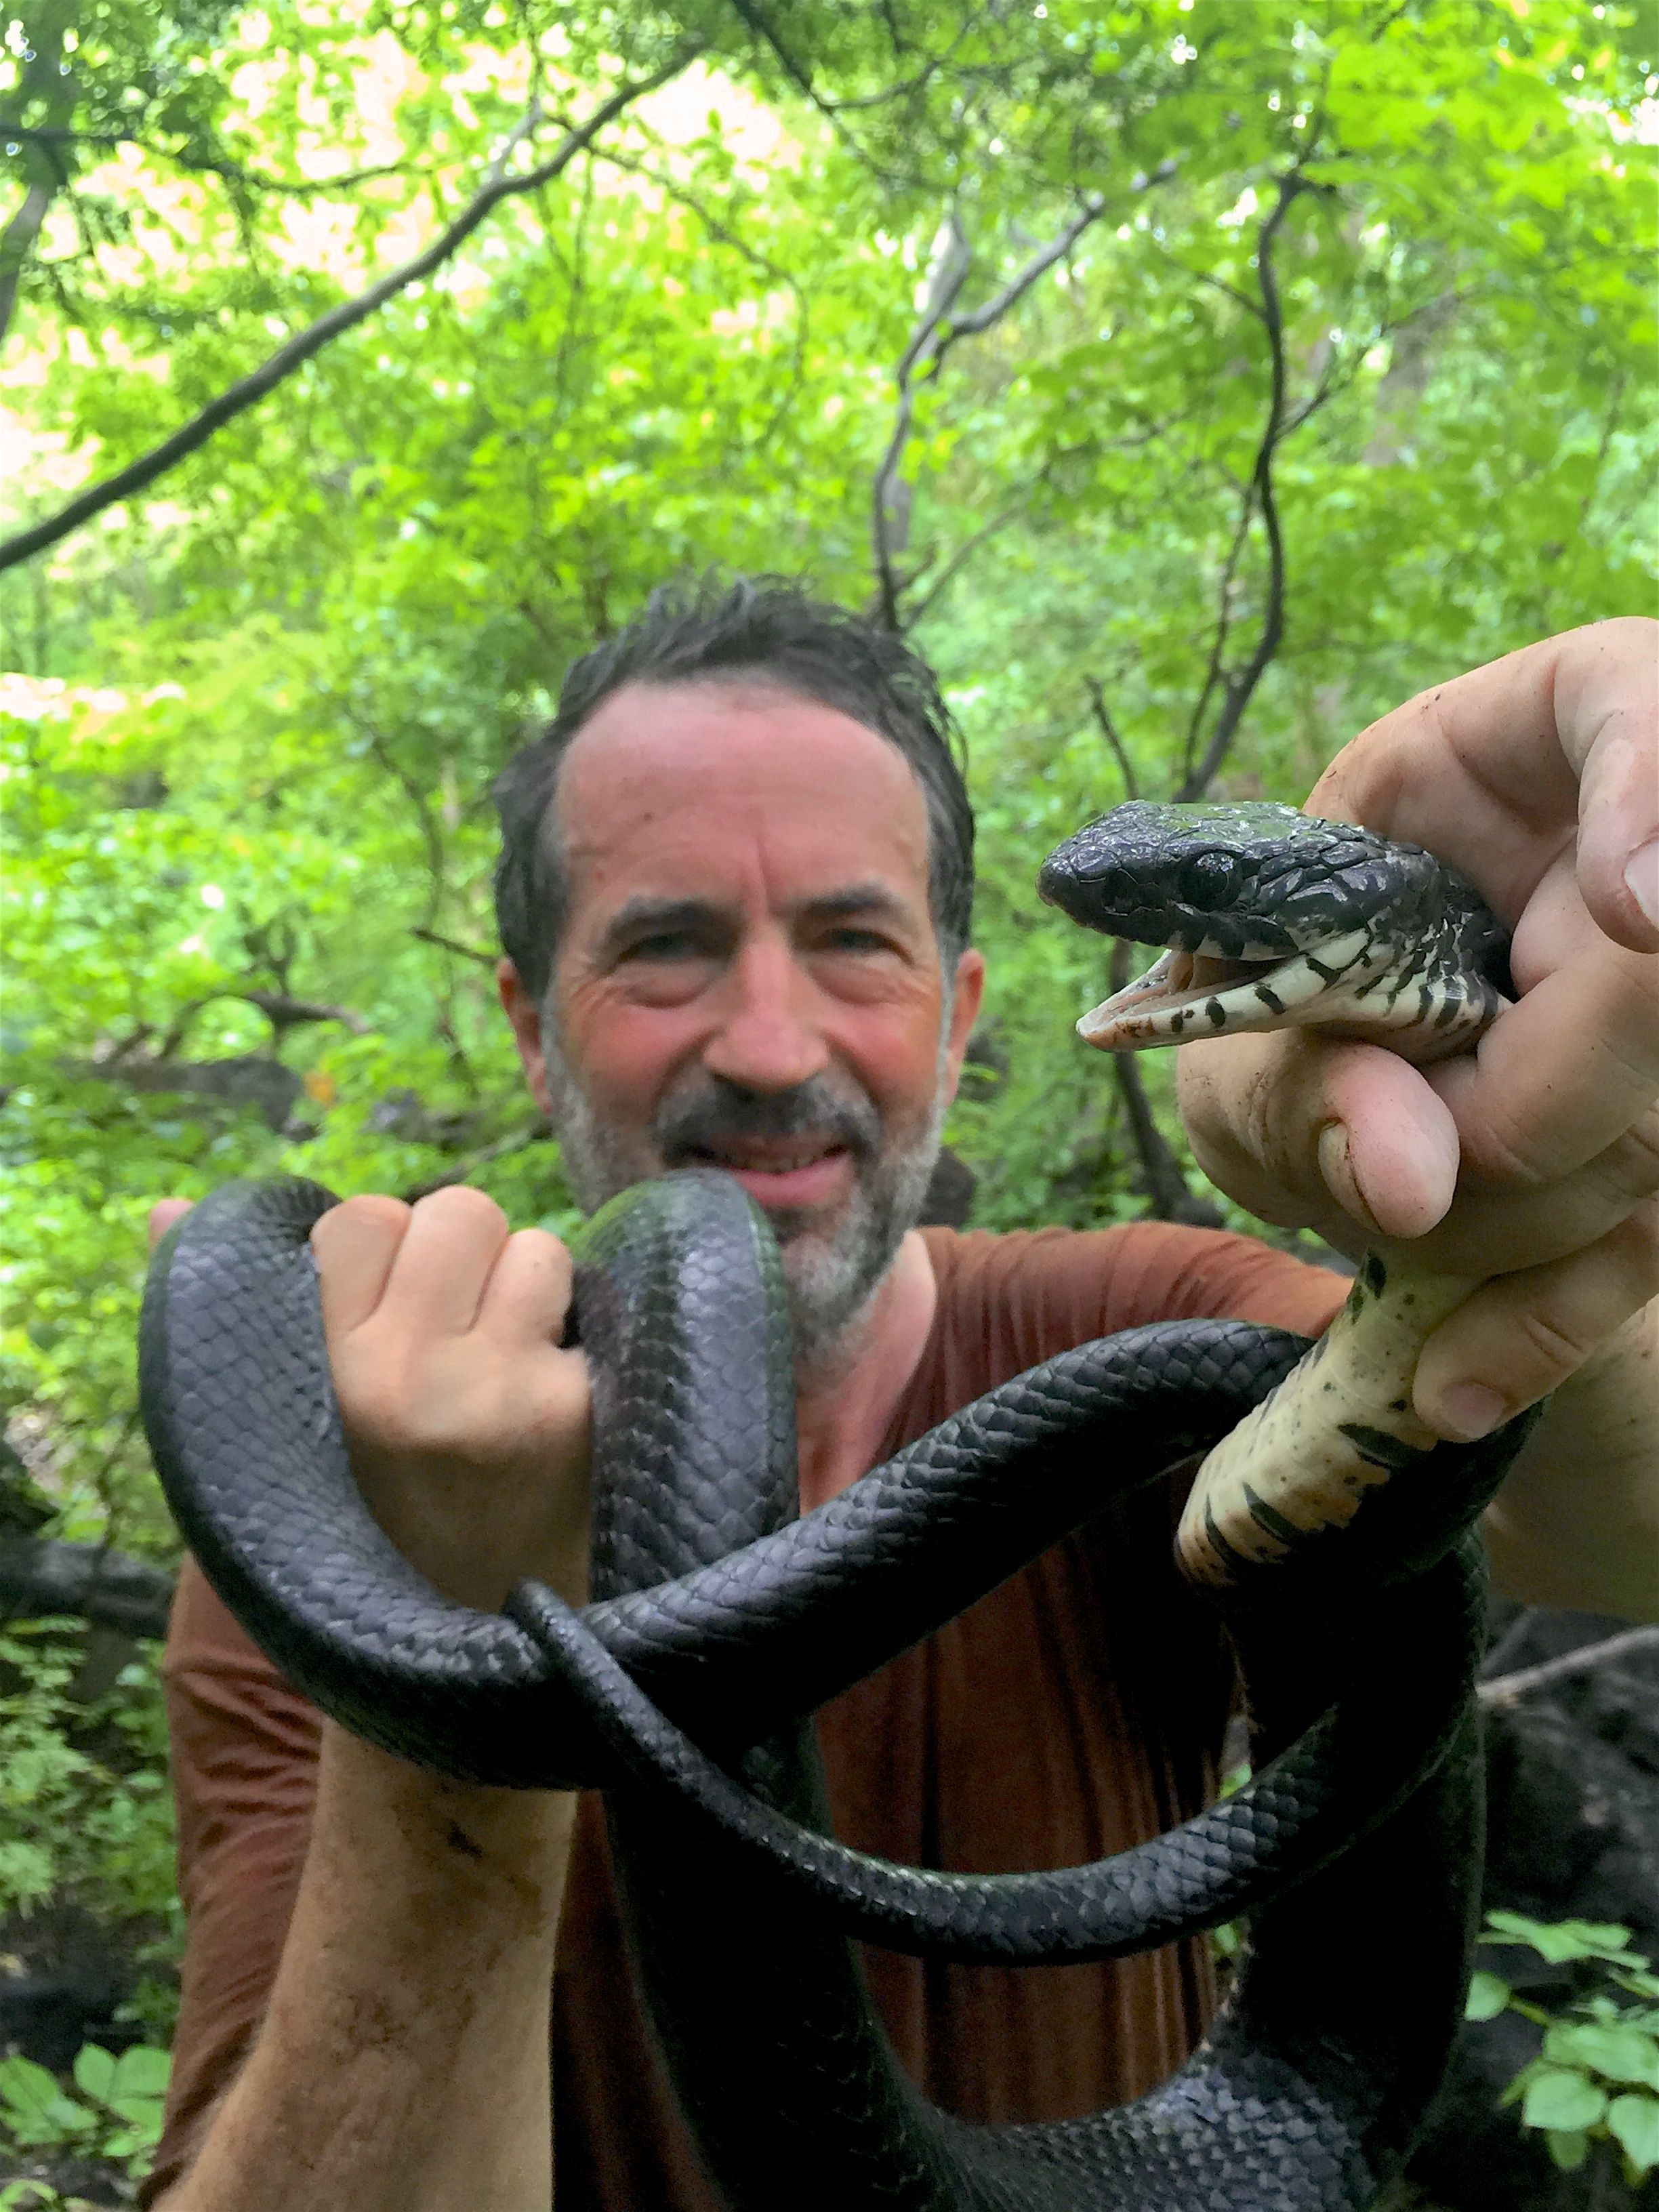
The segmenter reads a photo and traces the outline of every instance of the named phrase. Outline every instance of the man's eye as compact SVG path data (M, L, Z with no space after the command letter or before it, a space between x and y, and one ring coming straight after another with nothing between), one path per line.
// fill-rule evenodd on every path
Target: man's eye
M826 948L832 951L858 952L882 951L889 949L889 941L878 932L851 927L832 931L825 939Z
M625 960L650 962L668 961L686 957L699 949L690 933L684 931L664 931L641 939L628 946L623 957Z

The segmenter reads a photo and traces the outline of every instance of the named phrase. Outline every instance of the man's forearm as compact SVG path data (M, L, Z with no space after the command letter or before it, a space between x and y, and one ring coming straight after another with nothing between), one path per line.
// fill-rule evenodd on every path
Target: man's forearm
M191 2172L161 2203L162 2212L431 2212L486 2204L492 2212L547 2212L551 2198L549 2004L554 1945L576 1799L447 1784L329 1727L325 1729L312 1836L294 1914L266 2016L247 2063L213 2118Z
M1495 1581L1501 1592L1524 1602L1605 1613L1642 1621L1659 1621L1659 1304L1651 1304L1635 1316L1559 1390L1486 1520Z

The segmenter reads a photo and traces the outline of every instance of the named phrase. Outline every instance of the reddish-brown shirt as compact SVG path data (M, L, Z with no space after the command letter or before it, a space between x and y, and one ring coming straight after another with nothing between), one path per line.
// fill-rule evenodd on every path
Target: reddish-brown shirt
M1211 1791L1231 1680L1217 1625L1174 1572L1170 1539L1183 1482L1174 1479L1112 1507L923 1644L823 1710L818 1729L839 1834L855 1846L908 1864L1000 1872L1076 1863L1120 1850L1191 1815ZM191 1562L182 1577L164 1659L188 1937L167 2130L141 2203L178 2179L208 2114L248 2050L278 1964L306 1848L315 1780L319 1719L236 1626ZM1341 1279L1246 1238L1153 1223L1086 1234L925 1231L940 1291L931 1335L882 1444L884 1457L997 1383L1071 1345L1153 1320L1231 1315L1318 1333L1342 1298ZM930 2095L963 2118L992 2122L1063 2118L1136 2097L1181 2065L1203 2029L1214 1996L1205 1946L1192 1944L1103 1966L1032 1970L942 1966L868 1951L871 1989L903 2064ZM633 1994L595 1798L584 1802L561 1927L551 1999L559 2212L717 2212L718 2202L681 2127Z

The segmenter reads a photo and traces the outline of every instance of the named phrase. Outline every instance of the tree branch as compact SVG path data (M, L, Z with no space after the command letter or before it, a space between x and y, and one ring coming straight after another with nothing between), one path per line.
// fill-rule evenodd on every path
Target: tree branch
M1485 1707L1504 1707L1537 1689L1589 1669L1609 1660L1639 1651L1659 1650L1659 1626L1643 1626L1629 1629L1538 1664L1480 1681L1476 1692L1478 1702Z
M1140 794L1137 775L1122 738L1109 710L1100 681L1091 674L1084 678L1096 717L1113 753L1123 780L1127 797L1131 800L1139 800Z
M878 577L878 612L885 627L896 632L901 628L898 603L901 588L894 572L895 538L895 520L899 513L899 472L914 419L913 369L927 355L939 326L960 293L971 266L971 251L954 205L946 217L945 240L936 258L927 297L895 374L898 398L893 431L875 477L872 491L872 539Z
M500 955L485 949L467 945L425 927L410 925L409 933L419 940L494 970Z
M35 246L52 199L68 181L69 170L61 153L42 140L36 153L24 160L29 183L23 200L0 234L0 343L9 331L23 270ZM54 120L73 112L74 82L62 64L65 34L74 15L70 0L52 0L33 27L33 49L23 65L17 88L21 110L39 99Z
M287 1029L313 1023L337 1022L358 1036L373 1034L373 1025L366 1018L345 1006L256 989L246 989L222 994L239 998L265 1014L280 1037Z
M0 138L42 144L134 145L152 159L165 161L190 173L207 173L263 191L290 197L309 197L351 189L362 184L393 176L427 174L415 164L404 161L378 164L316 179L270 177L228 160L156 145L136 131L85 131L63 127L32 127L0 118Z
M0 543L0 573L55 544L100 511L143 489L260 399L336 338L366 319L401 290L443 264L503 199L537 189L557 176L602 129L633 102L679 74L702 49L692 45L646 78L628 82L607 99L582 125L569 133L552 157L520 174L507 175L504 164L540 116L534 107L503 147L484 185L432 245L362 293L325 314L281 348L257 369L220 394L185 425L137 460L78 495L53 516Z
M543 1117L521 1127L470 1154L452 1170L402 1194L404 1202L413 1204L439 1189L465 1182L479 1168L550 1138L550 1124Z
M1283 636L1286 572L1285 557L1273 481L1273 460L1285 430L1285 367L1282 313L1272 257L1278 234L1291 204L1309 187L1298 169L1281 179L1274 207L1261 226L1257 246L1258 281L1270 352L1270 392L1268 409L1241 517L1241 536L1249 525L1251 505L1260 514L1268 544L1268 576L1266 605L1257 643L1242 672L1223 675L1224 702L1201 760L1187 775L1175 796L1181 802L1202 797L1224 759L1251 697L1277 652Z
M1040 246L1003 287L980 307L957 318L952 311L972 267L972 252L954 205L947 217L948 237L938 260L927 301L894 374L898 395L893 431L875 478L872 497L872 539L877 581L874 611L887 628L897 632L902 626L899 603L904 586L894 574L893 556L903 544L895 542L895 518L908 521L908 501L900 501L900 471L914 422L915 392L918 384L936 380L952 347L963 338L982 334L1009 313L1050 268L1070 251L1085 229L1103 214L1109 203L1103 195L1091 195L1056 236ZM1138 172L1129 187L1137 195L1175 175L1178 164L1171 158L1150 174Z
M907 611L907 627L912 627L924 620L975 551L994 535L1024 510L1048 474L1046 465L1020 496L1006 506L973 532L946 558L942 567L928 581L923 597ZM899 586L900 592L910 590L923 580L928 563Z
M138 1638L160 1638L166 1635L175 1578L167 1570L94 1544L0 1537L0 1617L7 1620L75 1615Z
M794 58L754 0L731 0L732 7L752 34L769 49L793 85L823 118L844 148L865 167L889 189L903 187L907 180L886 170L853 135L838 114L836 104L826 100L816 89L808 70Z

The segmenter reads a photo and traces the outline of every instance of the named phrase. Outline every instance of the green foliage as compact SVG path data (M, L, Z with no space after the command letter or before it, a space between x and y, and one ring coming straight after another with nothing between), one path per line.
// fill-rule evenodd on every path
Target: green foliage
M0 1639L0 1913L27 1912L54 1894L79 1895L111 1919L174 1921L172 1813L165 1778L165 1726L158 1682L150 1657L124 1668L112 1688L88 1705L73 1694L82 1662L81 1623L49 1620L10 1624Z
M0 2140L21 2151L68 2151L120 2163L135 2178L144 2171L160 2140L170 2063L166 2051L140 2045L115 2056L96 2045L86 2045L76 2057L72 2076L79 2098L67 2094L54 2075L31 2060L15 2055L0 2060ZM9 2191L0 2197L0 2206L27 2200Z
M1488 1942L1528 1946L1550 1963L1592 1962L1604 1968L1604 1985L1577 1999L1565 2013L1554 2013L1516 1994L1507 1980L1490 1971L1478 1972L1472 1980L1466 2015L1479 2021L1510 2009L1544 2029L1541 2051L1508 2085L1503 2102L1520 2105L1522 2124L1543 2130L1553 2160L1566 2171L1583 2165L1593 2142L1614 2144L1626 2178L1634 2187L1659 2165L1659 1975L1648 1960L1631 1948L1630 1931L1621 1926L1580 1922L1539 1923L1510 1911L1489 1913L1484 1935Z

